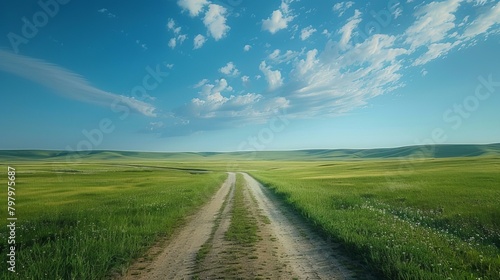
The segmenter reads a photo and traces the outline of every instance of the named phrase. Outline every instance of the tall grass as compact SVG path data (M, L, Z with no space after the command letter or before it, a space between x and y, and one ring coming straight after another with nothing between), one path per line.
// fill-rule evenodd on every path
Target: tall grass
M227 176L221 173L213 174L192 174L188 172L156 168L117 166L99 164L45 165L16 164L17 178L16 207L17 211L16 248L16 273L7 272L6 262L2 262L1 279L104 279L126 266L132 259L137 257L160 236L168 236L180 225L185 217L209 199ZM2 242L0 246L2 252L6 252L6 227L2 227L0 233ZM4 192L0 199L6 201ZM6 218L4 213L2 219Z
M500 279L500 172L500 160L496 158L469 158L414 161L405 171L398 169L400 162L396 160L378 161L361 161L329 163L280 163L269 169L252 172L254 176L282 197L326 234L343 244L345 249L368 264L382 277L388 279Z

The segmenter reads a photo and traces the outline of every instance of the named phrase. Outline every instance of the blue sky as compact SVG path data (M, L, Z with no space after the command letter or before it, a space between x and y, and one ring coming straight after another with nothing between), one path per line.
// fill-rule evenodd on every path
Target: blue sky
M193 151L277 150L323 148L373 148L437 143L500 143L500 2L491 0L397 1L316 1L294 0L267 1L230 0L95 1L42 0L38 1L4 3L0 18L0 86L2 97L0 149Z

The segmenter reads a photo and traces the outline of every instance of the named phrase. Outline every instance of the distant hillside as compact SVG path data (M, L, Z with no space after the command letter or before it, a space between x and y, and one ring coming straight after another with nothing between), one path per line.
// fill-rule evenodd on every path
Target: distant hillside
M468 157L483 156L500 156L500 143L495 144L479 145L446 145L424 146L413 146L393 148L369 149L325 149L282 151L238 152L231 152L227 153L219 152L202 152L198 153L190 152L167 153L159 152L102 151L80 152L55 151L41 150L0 150L0 161L4 162L13 161L31 160L50 161L61 161L81 159L98 161L105 160L155 160L178 161L217 160L223 161L232 160L323 160L371 159L378 159L401 158L407 157L420 158Z

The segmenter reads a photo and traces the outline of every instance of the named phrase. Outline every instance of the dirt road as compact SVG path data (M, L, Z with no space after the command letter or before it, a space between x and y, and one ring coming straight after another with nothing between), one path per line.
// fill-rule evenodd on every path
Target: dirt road
M290 211L264 187L246 173L242 175L246 182L243 189L245 206L258 226L258 241L250 246L243 246L227 240L225 234L231 222L231 209L233 205L235 174L229 173L228 178L211 201L200 210L177 235L172 238L152 262L140 262L132 265L124 279L257 279L348 279L355 278L352 272L343 265L350 261L337 254L334 249L335 245L327 242L319 236L299 217ZM203 245L204 258L195 257Z

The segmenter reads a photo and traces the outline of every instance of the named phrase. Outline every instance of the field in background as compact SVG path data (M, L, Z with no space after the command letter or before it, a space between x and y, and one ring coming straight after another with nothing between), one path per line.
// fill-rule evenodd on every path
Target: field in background
M121 269L161 237L169 236L175 228L181 225L184 218L210 199L226 177L224 173L211 173L203 174L195 170L182 170L148 167L141 163L135 163L131 166L106 161L77 164L23 162L11 163L17 170L16 193L17 226L16 231L16 270L18 279L103 279L115 270ZM0 231L0 252L7 252L7 227L3 226ZM7 269L4 254L0 274L0 279L17 279ZM6 210L6 191L1 192L0 201L4 201ZM2 210L2 220L6 222L6 211ZM7 170L7 165L1 164L0 169Z
M17 250L17 270L22 278L43 279L56 274L63 278L102 278L127 264L162 236L169 236L175 228L182 225L182 219L208 200L224 180L226 171L242 171L250 173L270 188L326 235L343 244L346 251L367 264L384 278L397 279L500 279L500 150L500 144L486 145L420 147L368 150L317 150L284 152L196 153L148 153L97 151L86 154L70 154L54 151L0 151L0 168L6 176L7 164L16 168ZM7 228L0 229L0 250L5 253ZM6 261L2 261L0 278L7 277ZM1 191L0 201L7 201L6 191ZM6 222L5 209L0 216Z

